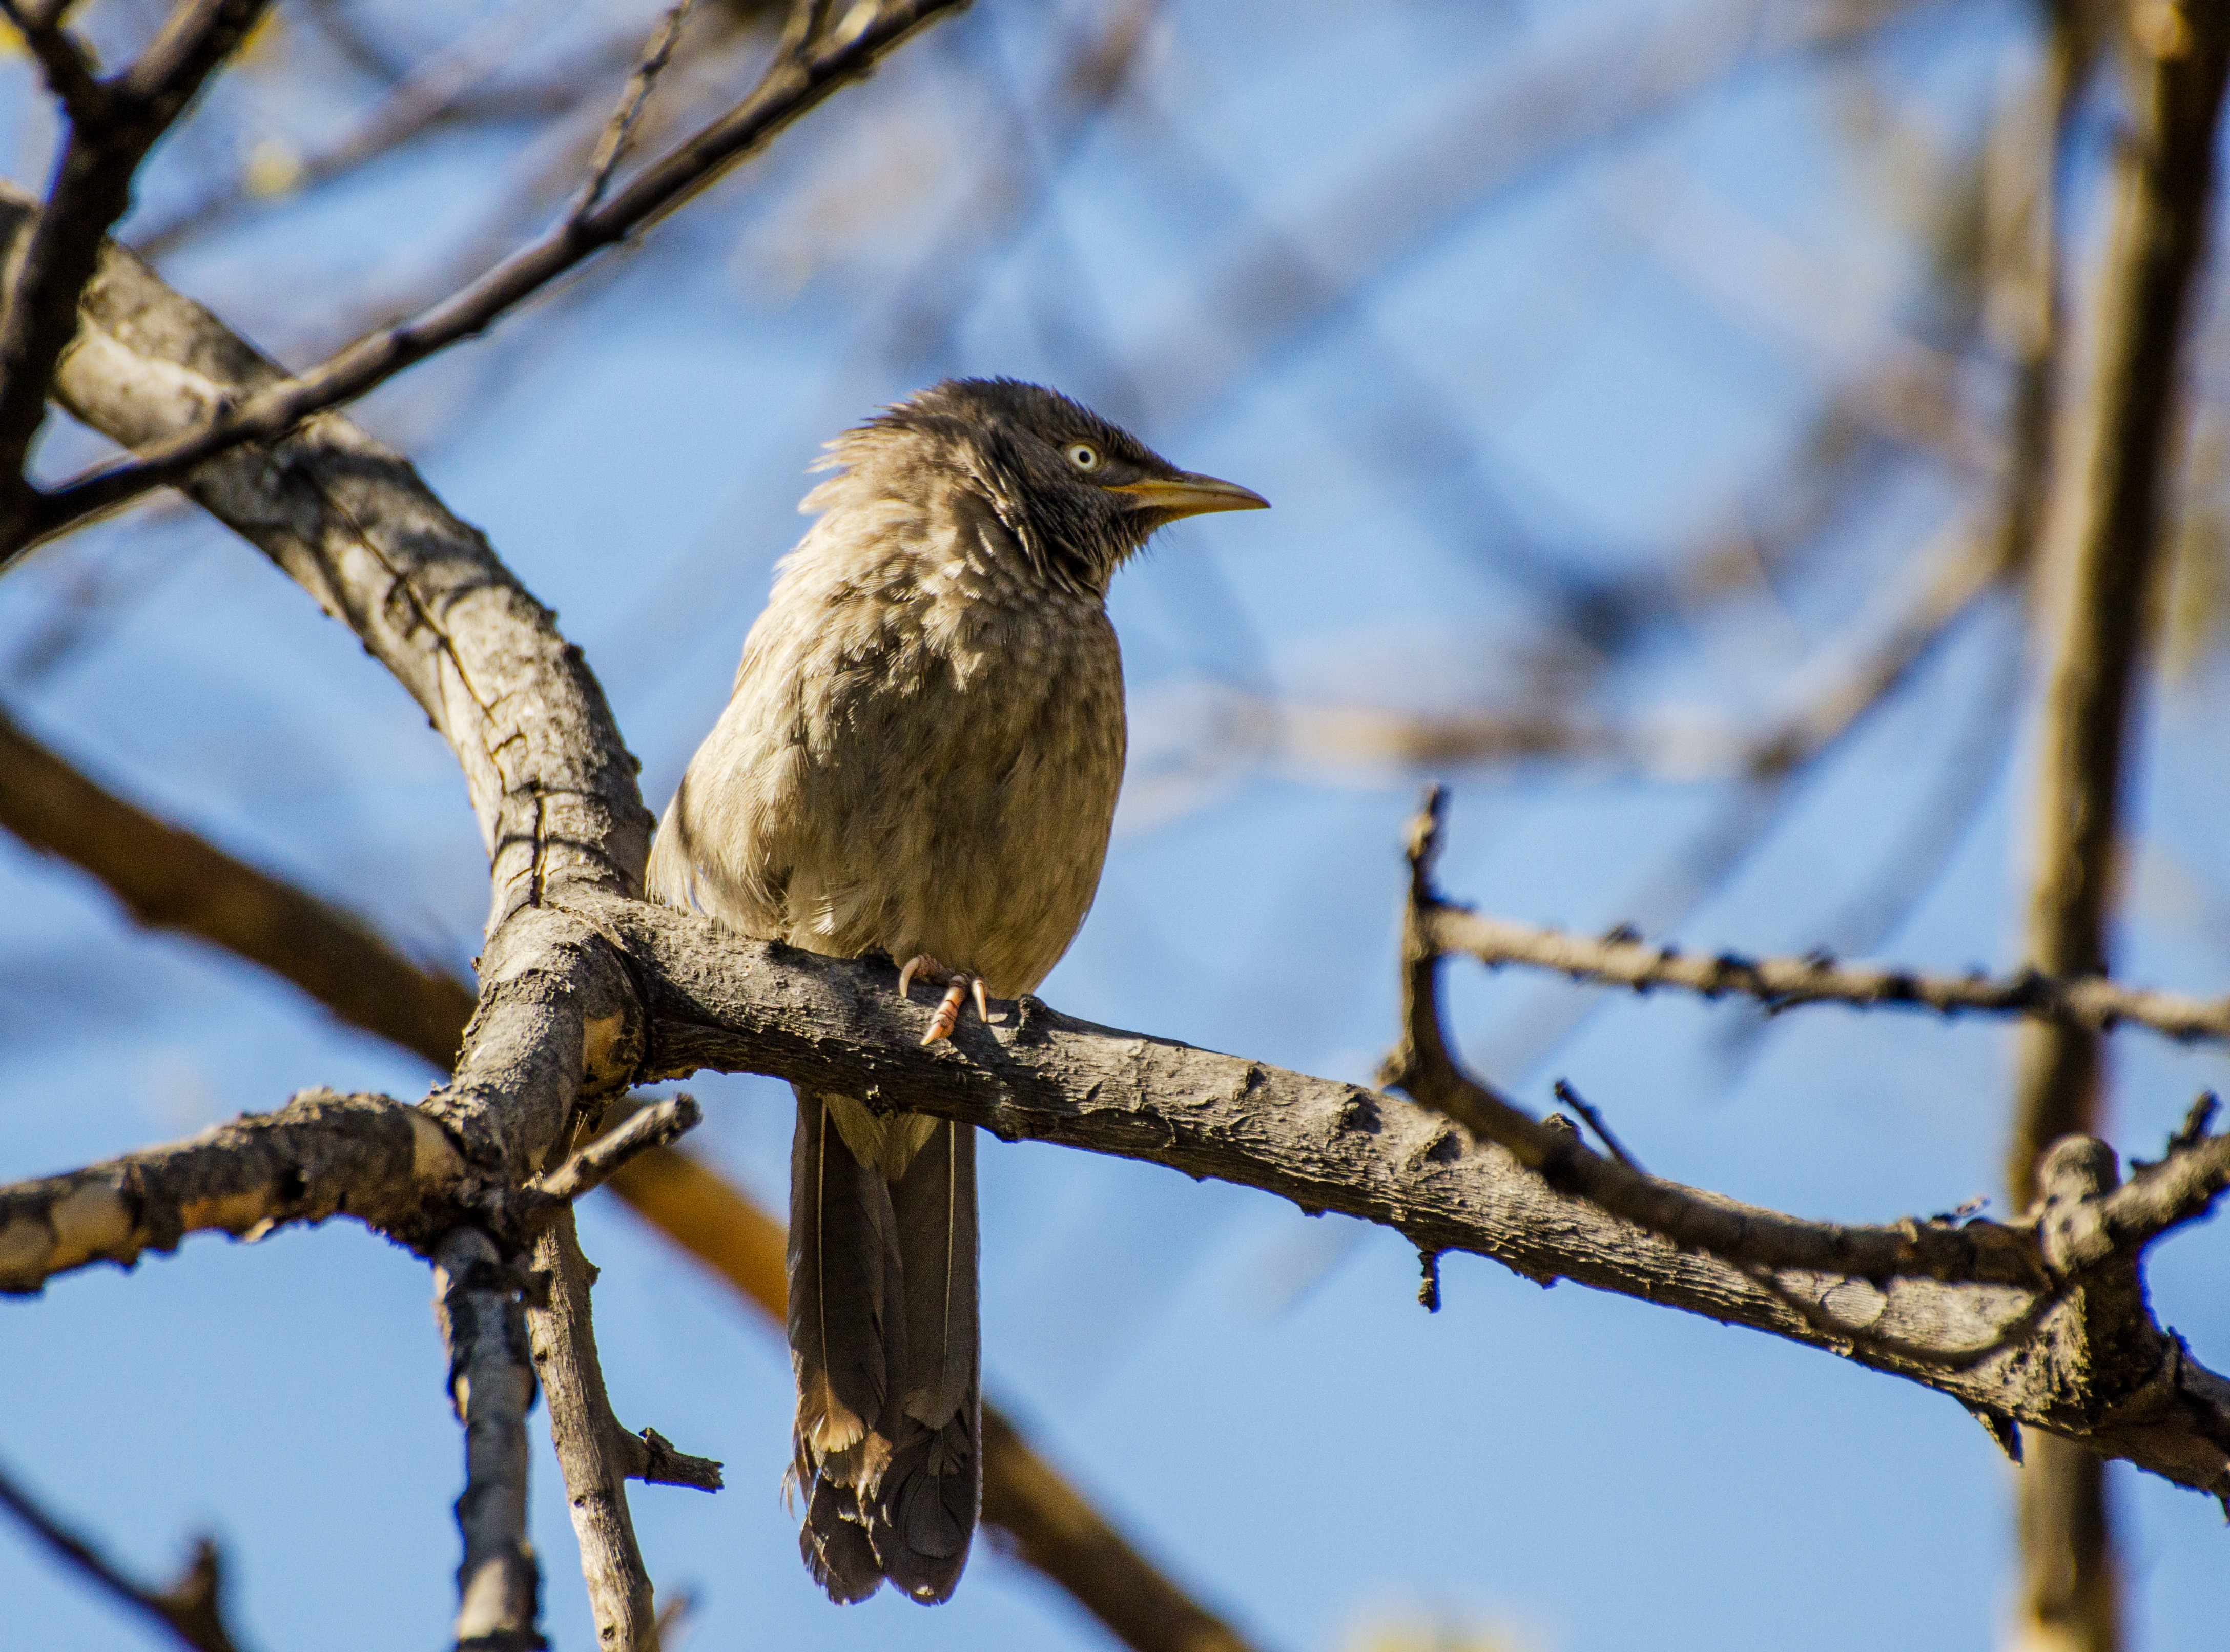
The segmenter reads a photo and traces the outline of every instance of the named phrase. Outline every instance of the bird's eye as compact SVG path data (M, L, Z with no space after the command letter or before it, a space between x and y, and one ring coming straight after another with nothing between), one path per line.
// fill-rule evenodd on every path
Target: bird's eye
M1099 450L1091 444L1079 442L1070 444L1066 450L1067 459L1080 471L1090 472L1099 468L1102 461Z

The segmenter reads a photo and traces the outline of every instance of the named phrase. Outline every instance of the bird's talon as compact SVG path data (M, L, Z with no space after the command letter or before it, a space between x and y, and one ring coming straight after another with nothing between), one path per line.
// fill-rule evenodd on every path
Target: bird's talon
M955 1028L966 996L969 977L955 977L946 991L921 1042L925 1046L950 1037ZM976 991L982 991L979 981Z
M988 1006L985 986L981 977L976 977L971 981L973 998L980 1020L989 1024L990 1016Z

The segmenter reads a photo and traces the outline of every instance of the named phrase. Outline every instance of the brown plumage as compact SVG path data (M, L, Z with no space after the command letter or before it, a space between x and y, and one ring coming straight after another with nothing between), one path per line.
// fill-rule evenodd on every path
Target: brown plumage
M690 764L653 844L648 881L657 898L699 909L747 933L840 957L880 951L952 987L936 1037L975 983L1009 1000L1034 989L1067 948L1095 894L1123 769L1125 732L1119 649L1103 604L1109 578L1157 528L1187 513L1264 505L1247 489L1175 469L1134 438L1052 390L1004 380L945 382L832 442L832 476L802 503L821 517L790 556L745 644L731 703ZM886 1578L925 1603L948 1598L964 1567L982 1492L974 1130L920 1114L878 1118L855 1099L800 1091L792 1158L789 1333L798 1390L793 1461L806 1507L801 1543L809 1571L836 1601L865 1599Z

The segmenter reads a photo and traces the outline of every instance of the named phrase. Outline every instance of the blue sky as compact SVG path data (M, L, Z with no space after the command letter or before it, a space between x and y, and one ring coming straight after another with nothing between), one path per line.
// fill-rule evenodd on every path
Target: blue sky
M1646 571L1771 513L1829 389L1928 328L1914 208L2030 61L2016 6L1925 7L1850 53L1791 49L1803 5L1170 4L1151 19L1141 91L1043 152L1000 135L1099 9L988 0L603 271L374 397L361 411L552 607L604 680L657 808L717 710L820 442L879 403L948 371L1038 377L1097 401L1178 461L1259 487L1275 511L1183 525L1121 578L1112 601L1132 688L1134 767L1097 908L1043 995L1065 1010L1341 1078L1364 1078L1392 1036L1400 835L1422 776L1219 744L1220 707L1264 698L1447 710L1515 693L1545 625L1532 570ZM1330 1649L1387 1613L1446 1613L1539 1649L1973 1646L1993 1635L2004 1596L2008 1468L1951 1402L1766 1338L1451 1258L1439 1315L1415 1306L1416 1258L1399 1237L1144 1166L986 1140L983 1169L987 1381L1081 1485L1266 1647ZM244 1641L262 1651L435 1644L450 1616L460 1459L421 1262L340 1223L71 1276L0 1312L0 1460L144 1571L166 1571L196 1528L225 1541ZM0 690L11 713L131 796L375 918L421 957L463 968L485 907L485 864L454 762L392 682L248 547L176 507L88 531L0 582ZM1463 977L1453 1025L1472 1060L1538 1104L1568 1074L1654 1169L1785 1210L1862 1221L1946 1208L1995 1185L2010 1042L2000 1027L1814 1009L1745 1033L1740 1011L1661 998L1582 1000L1561 984ZM184 1133L315 1084L417 1094L429 1075L229 958L136 928L79 874L0 842L0 1176L42 1174ZM1804 950L1921 812L2017 619L1982 615L1793 797L1754 851L1698 901L1651 894L1728 802L1724 784L1545 765L1456 771L1445 886L1494 913L1599 930L1659 902L1684 945ZM1041 1579L983 1548L950 1606L829 1608L803 1576L777 1492L790 1401L779 1339L612 1204L583 1210L607 1371L621 1416L728 1463L727 1492L637 1491L635 1516L656 1580L699 1593L698 1645L1089 1648L1101 1635ZM1909 455L1870 483L1781 585L1663 626L1588 691L1602 713L1741 727L1787 706L1866 626L1973 481ZM168 274L289 358L351 330L361 292L403 291L471 232L525 161L511 130L441 142L166 259ZM2212 992L2226 973L2220 660L2148 695L2119 959L2135 979ZM2027 742L2017 735L1943 867L1877 949L1935 967L2007 965L2017 917ZM2230 1609L2220 1513L2200 1498L2117 1470L2137 1648L2207 1644ZM1505 150L1449 151L1452 111L1513 108L1556 72L1611 101L1687 30L1726 60L1660 113L1511 173ZM347 113L301 19L282 4L280 39L150 171L149 215L248 144L332 130ZM1248 328L1202 296L1266 236L1362 283L1314 322L1228 365ZM0 1527L0 1645L139 1648L151 1640ZM778 1205L790 1105L769 1081L706 1078L698 1148ZM2124 1034L2116 1046L2113 1137L2148 1153L2224 1060ZM2204 1360L2230 1360L2220 1227L2201 1226L2158 1252L2154 1300ZM533 1508L553 1643L592 1645L561 1494L543 1442ZM36 182L47 141L37 93L19 61L0 74L3 169ZM1038 207L1003 228L971 180L1015 153L1051 180ZM942 348L895 350L893 305L927 294L951 320ZM82 637L37 670L29 649L81 587L100 593ZM1403 215L1437 155L1466 186L1413 233ZM442 25L399 3L384 14L429 44ZM552 5L551 38L591 23Z

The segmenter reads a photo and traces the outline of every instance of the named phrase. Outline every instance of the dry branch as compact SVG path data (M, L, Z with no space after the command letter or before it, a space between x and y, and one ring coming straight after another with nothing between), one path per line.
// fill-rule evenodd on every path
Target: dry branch
M2131 988L2100 976L2062 980L2028 971L2008 977L1934 974L1892 965L1840 962L1817 952L1800 958L1753 958L1730 952L1692 955L1629 937L1623 930L1593 939L1439 905L1426 915L1426 937L1438 952L1465 953L1492 967L1513 964L1560 973L1576 980L1646 992L1663 986L1715 998L1731 995L1755 999L1774 1010L1814 1003L1924 1008L1948 1016L1967 1013L2021 1016L2099 1032L2125 1023L2144 1026L2181 1041L2230 1039L2230 1001Z
M66 1564L129 1608L153 1620L190 1652L238 1652L222 1616L222 1562L217 1546L206 1536L197 1540L189 1562L176 1582L162 1590L140 1584L123 1573L83 1536L69 1530L35 1501L3 1471L0 1471L0 1500L30 1533Z
M537 1391L521 1301L522 1276L484 1233L462 1226L446 1236L434 1252L436 1317L448 1355L448 1388L457 1418L465 1429L466 1487L455 1507L465 1549L458 1574L460 1604L455 1627L456 1652L537 1652L546 1644L538 1630L539 1580L526 1526L528 1457L526 1417Z
M557 229L409 322L365 335L300 375L271 379L235 406L214 408L182 431L137 443L133 459L37 497L28 532L0 537L0 565L28 546L157 487L178 483L204 462L248 442L278 440L312 415L352 400L419 361L480 331L594 255L623 241L702 190L844 85L864 76L920 28L964 4L965 0L887 0L855 25L850 13L833 36L778 56L745 100L641 171L626 186L583 211L567 215Z
M2156 1221L2187 1219L2230 1184L2230 1152L2217 1137L2187 1143L2135 1184L2149 1191L2125 1205L2103 1187L2067 1194L2040 1229L1911 1221L1892 1227L1835 1229L1652 1180L1642 1226L1551 1184L1550 1177L1616 1199L1615 1165L1563 1138L1538 1175L1498 1145L1475 1145L1437 1112L1391 1096L1064 1017L1032 998L999 1007L995 1025L965 1024L950 1044L917 1048L886 962L827 959L733 935L699 918L583 889L575 897L644 984L651 1022L641 1077L672 1076L702 1068L758 1072L978 1125L1007 1139L1037 1139L1135 1158L1273 1192L1310 1210L1334 1210L1400 1230L1421 1249L1488 1255L1537 1280L1564 1278L1820 1347L1946 1393L1976 1412L2064 1435L2190 1486L2230 1493L2230 1384L2198 1365L2150 1319L2137 1281L2137 1258ZM1695 1214L1700 1251L1670 1242L1655 1228L1674 1205ZM9 1210L35 1185L0 1192L0 1211Z

